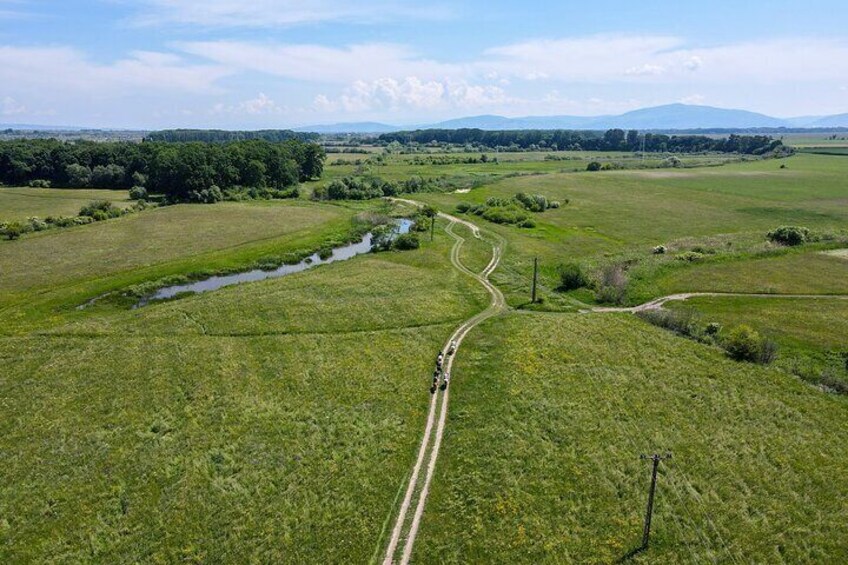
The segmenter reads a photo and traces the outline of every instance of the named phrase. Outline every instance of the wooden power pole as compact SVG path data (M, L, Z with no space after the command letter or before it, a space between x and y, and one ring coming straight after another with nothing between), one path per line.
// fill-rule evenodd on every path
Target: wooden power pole
M656 489L658 465L661 461L673 458L670 452L665 455L654 454L652 455L641 455L639 459L650 459L652 462L652 476L645 518L641 550L647 549L649 542L650 533L654 499Z
M531 303L535 303L537 298L537 288L538 266L538 259L536 256L534 259L533 279L532 283L531 298Z
M430 241L432 242L434 239L434 230L436 217L432 215L431 220L431 236Z

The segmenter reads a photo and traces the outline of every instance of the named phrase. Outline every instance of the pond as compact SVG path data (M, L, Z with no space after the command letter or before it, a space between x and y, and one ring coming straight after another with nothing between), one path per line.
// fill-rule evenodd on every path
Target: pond
M283 265L273 270L256 269L244 272L227 275L214 276L191 283L169 286L158 289L155 293L141 299L133 308L142 307L153 301L168 299L182 293L199 293L212 291L228 286L249 282L253 282L281 277L300 272L321 265L345 260L371 251L373 234L368 232L361 241L333 249L331 254L322 259L317 252L296 264ZM395 234L407 234L414 222L407 219L400 219L396 221Z

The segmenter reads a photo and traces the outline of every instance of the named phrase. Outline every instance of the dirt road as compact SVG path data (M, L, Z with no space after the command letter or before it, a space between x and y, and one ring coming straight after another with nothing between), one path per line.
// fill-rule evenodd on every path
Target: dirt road
M398 510L383 560L384 565L396 563L407 564L410 559L432 481L446 423L449 396L452 385L442 392L437 390L430 398L430 405L423 435L417 458L409 479L404 497ZM468 332L480 323L504 310L506 306L502 293L488 281L488 277L498 266L506 243L497 236L491 236L492 258L488 265L479 273L474 273L463 264L460 258L460 251L465 239L453 230L459 223L468 228L476 239L484 239L478 227L470 222L440 212L439 217L448 221L446 232L455 239L450 258L455 268L478 281L490 293L491 301L488 308L466 321L455 330L444 346L445 353L451 341L457 342L455 354L446 357L444 370L452 374L451 383L455 382L456 376L452 372L453 363ZM397 201L419 206L417 202L397 199ZM425 382L422 378L422 390L426 390Z

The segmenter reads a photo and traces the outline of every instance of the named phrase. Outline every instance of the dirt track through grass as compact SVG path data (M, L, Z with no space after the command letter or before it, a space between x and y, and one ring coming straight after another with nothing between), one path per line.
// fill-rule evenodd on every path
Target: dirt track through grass
M694 292L690 293L682 293L665 296L653 300L633 307L597 307L592 309L591 312L602 313L634 313L659 309L663 307L666 303L674 301L685 301L691 298L706 297L731 297L756 298L811 299L825 299L848 300L848 295L808 294L776 294L754 293L727 293L705 292Z
M410 559L433 477L446 423L450 386L440 395L438 390L432 394L424 432L416 461L409 478L406 490L393 526L383 563L389 565L395 562L401 539L406 531L400 563L406 564ZM503 252L504 242L497 238L492 244L492 258L486 267L478 274L467 268L460 259L460 252L465 239L454 232L455 225L461 224L470 229L475 238L482 239L480 231L474 224L445 214L439 215L450 222L445 229L456 241L451 251L451 263L460 271L478 280L491 295L492 300L488 308L466 321L451 335L444 348L446 352L452 340L456 342L456 349L453 355L447 356L445 367L447 374L452 370L453 362L466 335L478 324L502 311L505 307L505 300L501 292L488 281L488 277L497 267ZM414 511L410 516L409 510L417 491L418 495ZM420 474L426 459L427 465L425 474ZM434 434L434 426L437 410L439 414ZM413 201L402 201L416 206Z

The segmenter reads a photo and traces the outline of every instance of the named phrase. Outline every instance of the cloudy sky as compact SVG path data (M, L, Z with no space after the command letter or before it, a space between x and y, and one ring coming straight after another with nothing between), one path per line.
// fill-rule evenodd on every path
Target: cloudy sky
M716 0L696 3L649 0L574 2L569 0L526 2L483 1L295 0L0 0L0 123L41 124L136 128L187 127L257 128L368 120L404 125L477 114L526 115L598 115L675 102L748 109L782 117L848 113L848 3L843 0Z

